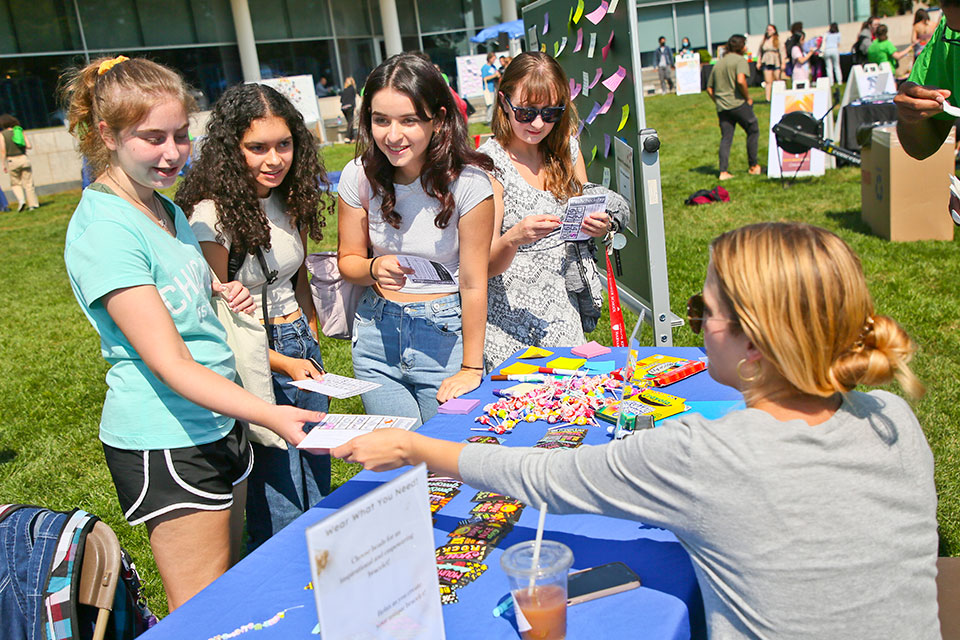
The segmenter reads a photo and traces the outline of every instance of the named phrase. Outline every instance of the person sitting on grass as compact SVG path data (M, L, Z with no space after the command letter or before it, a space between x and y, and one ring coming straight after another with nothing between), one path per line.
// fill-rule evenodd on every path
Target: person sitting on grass
M395 429L366 434L333 450L333 455L377 471L425 462L432 471L462 479L470 486L509 495L531 506L546 503L552 513L593 513L635 520L671 530L690 554L703 597L708 631L711 638L939 638L936 579L938 541L932 453L914 413L904 400L888 391L855 392L857 385L883 385L895 378L907 394L918 398L924 389L907 365L916 346L893 319L876 313L857 255L834 233L802 223L758 223L727 232L713 240L704 289L688 301L688 320L695 333L703 332L711 378L743 392L747 407L712 421L693 413L605 445L556 450L454 443Z
M752 175L758 175L762 172L758 160L759 125L752 107L753 101L749 94L747 78L750 73L748 64L743 55L747 41L743 35L734 35L729 38L727 45L727 52L713 68L707 83L707 93L716 105L721 135L719 151L719 180L726 180L734 177L728 170L730 149L737 124L747 133L748 172Z

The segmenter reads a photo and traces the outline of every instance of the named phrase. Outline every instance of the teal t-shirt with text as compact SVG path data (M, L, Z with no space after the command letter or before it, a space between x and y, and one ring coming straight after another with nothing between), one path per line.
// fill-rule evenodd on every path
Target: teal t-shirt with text
M183 211L168 201L175 221L176 238L172 237L124 199L93 187L85 189L68 227L64 255L71 286L84 313L100 335L102 356L111 366L106 377L108 388L100 422L100 439L110 446L125 449L160 449L186 447L213 442L225 436L233 426L233 419L200 407L172 391L151 372L106 311L101 298L116 289L145 285L155 286L194 360L230 380L235 379L235 359L226 341L226 334L211 305L211 273Z
M946 19L942 18L932 37L917 57L908 80L921 85L951 90L948 100L955 107L960 107L960 37L960 32L949 28L946 23ZM954 117L944 113L939 113L932 117L953 121Z

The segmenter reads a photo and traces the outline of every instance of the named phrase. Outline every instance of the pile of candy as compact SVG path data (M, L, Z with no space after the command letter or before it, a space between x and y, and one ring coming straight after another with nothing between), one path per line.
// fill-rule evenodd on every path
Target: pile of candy
M543 420L551 424L598 425L594 419L594 412L622 399L622 392L628 389L619 378L611 375L573 376L546 380L534 389L522 394L504 397L483 407L484 414L474 419L486 427L497 434L510 433L519 421L533 422Z

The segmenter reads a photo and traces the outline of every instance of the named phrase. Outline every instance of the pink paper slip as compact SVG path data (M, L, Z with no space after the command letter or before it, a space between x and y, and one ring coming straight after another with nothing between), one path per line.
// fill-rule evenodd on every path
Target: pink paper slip
M591 341L580 346L574 348L570 351L574 355L589 359L598 356L607 354L611 352L610 348L599 344L595 341Z
M451 414L462 415L467 414L480 404L480 399L454 398L439 406L438 413L445 414Z

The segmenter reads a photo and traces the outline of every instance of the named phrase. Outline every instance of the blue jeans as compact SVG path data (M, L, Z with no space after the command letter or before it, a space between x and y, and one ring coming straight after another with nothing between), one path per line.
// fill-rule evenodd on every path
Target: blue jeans
M459 293L428 301L401 304L385 300L368 287L360 301L354 323L352 356L355 376L359 379L378 383L383 386L361 395L367 414L403 416L417 418L418 426L435 415L438 407L436 395L442 381L461 370L463 349L460 298Z
M247 482L246 514L248 537L247 550L251 551L314 505L330 492L330 458L301 452L294 445L283 449L252 443L254 451L254 466ZM278 353L300 359L311 357L322 364L320 348L309 329L308 321L303 316L293 322L272 326L274 348ZM272 372L273 384L277 405L290 405L309 410L327 412L329 403L326 396L297 388L288 384L292 379L283 373Z
M42 611L43 594L59 536L69 517L65 514L32 507L24 507L11 512L0 524L0 638L38 639L42 637L43 618Z

